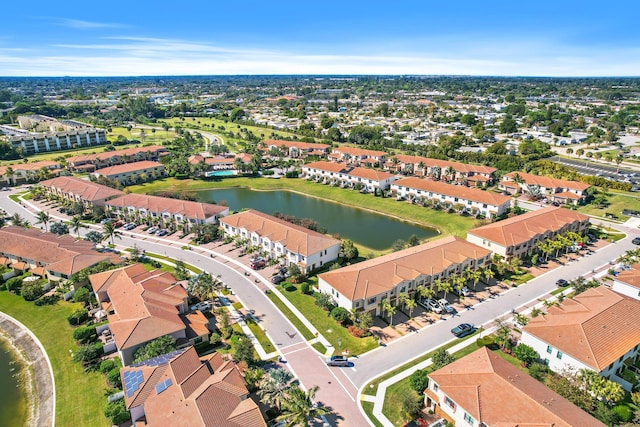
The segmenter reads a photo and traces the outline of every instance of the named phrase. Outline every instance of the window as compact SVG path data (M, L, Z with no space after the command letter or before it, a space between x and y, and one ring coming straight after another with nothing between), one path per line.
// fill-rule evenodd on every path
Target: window
M371 297L373 298L369 298L367 302L369 304L375 304L376 300L376 297Z
M552 354L553 349L552 346L548 345L547 348L547 353Z
M557 357L558 359L562 359L563 353L560 351L557 352Z
M436 393L439 389L439 387L437 383L433 382L432 381L433 386L432 388Z
M549 361L550 363L549 359L546 359L545 357L544 361L544 365L549 366Z
M468 423L468 424L473 426L475 422L475 421L469 414L465 412L464 415L464 421Z
M445 404L455 411L456 407L455 401L454 403L449 397L445 396L444 401Z

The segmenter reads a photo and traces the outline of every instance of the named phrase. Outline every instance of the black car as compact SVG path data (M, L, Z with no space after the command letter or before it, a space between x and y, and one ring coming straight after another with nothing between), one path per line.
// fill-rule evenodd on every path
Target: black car
M640 237L635 237L632 241L632 243L636 245L640 245Z
M462 323L451 330L451 333L455 335L456 337L460 338L470 334L474 332L476 328L471 324L466 323Z
M564 287L568 285L568 284L567 280L563 279L558 279L556 282L556 286L560 287Z
M274 284L278 284L284 281L285 279L285 277L281 275L277 274L279 275L275 275L271 278L271 282Z

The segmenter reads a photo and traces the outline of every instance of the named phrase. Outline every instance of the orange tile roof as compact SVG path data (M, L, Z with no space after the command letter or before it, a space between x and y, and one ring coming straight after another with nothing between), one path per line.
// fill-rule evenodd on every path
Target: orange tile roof
M412 177L394 181L393 186L402 186L443 195L455 197L480 203L483 203L494 206L500 206L510 202L511 197L462 185L455 185L429 179L424 179Z
M416 165L422 162L425 166L430 168L436 166L440 167L443 172L446 168L451 167L460 173L467 173L490 174L496 173L497 169L492 167L481 165L474 165L465 163L443 160L431 158L401 154L394 156L402 163L408 163Z
M25 163L9 164L11 165L0 166L0 177L4 177L6 173L7 168L11 167L15 172L20 171L37 171L44 167L48 169L59 168L61 163L57 161L38 161L40 162Z
M58 272L69 275L79 271L84 268L97 264L102 261L111 261L115 263L122 261L118 256L114 258L112 254L103 254L96 251L92 242L82 240L76 241L74 237L69 235L58 236L52 233L46 233L36 228L27 229L13 226L0 228L0 253L35 261L46 266L47 270Z
M142 364L121 369L121 377L128 371L142 371L144 380L132 396L128 397L125 389L125 403L129 409L143 405L147 426L156 427L187 425L197 427L265 427L266 424L256 403L250 398L242 376L234 363L223 359L217 354L199 360L194 348L190 348L176 355L168 362L155 366L149 366ZM169 385L161 393L157 394L156 385L166 381Z
M318 150L325 151L331 146L327 144L312 143L297 141L271 140L267 139L265 143L268 147L274 146L279 148L284 145L285 147L290 148L295 147L301 150Z
M342 164L325 161L317 161L304 165L303 168L317 169L330 172L339 173L351 176L378 181L386 180L395 176L394 174L369 168L356 167Z
M574 211L560 207L547 207L483 226L470 230L468 233L499 244L503 246L512 246L527 242L537 236L550 231L554 232L566 225L578 221L583 222L589 220L589 217Z
M331 172L347 174L354 168L343 164L325 161L315 161L317 162L312 162L304 165L301 167L306 168L317 169Z
M338 153L347 154L353 156L383 157L387 155L387 153L383 151L370 150L353 147L348 147L344 146L342 147L338 147L333 149L333 153Z
M441 391L475 419L477 423L489 426L540 426L573 427L579 426L604 427L605 425L552 390L484 347L428 375L438 386Z
M122 150L112 151L107 151L100 153L82 155L70 157L66 159L69 164L84 162L93 162L97 160L106 160L117 157L127 156L132 157L141 153L156 153L164 151L167 151L167 147L152 145L151 146L141 147L135 147Z
M565 188L578 190L582 191L592 186L582 182L558 179L550 177L543 176L522 172L512 172L504 175L503 178L508 178L512 181L516 175L519 175L522 180L527 184L532 185L538 185L547 188Z
M487 249L475 245L455 236L449 236L444 238L355 264L325 273L319 275L319 279L323 280L351 301L368 298L389 291L403 281L413 280L422 275L432 276L443 272L452 267L471 259L479 259L487 256L492 252Z
M274 217L255 210L248 210L222 218L221 217L220 222L238 228L245 229L252 233L256 233L262 237L281 244L288 250L294 253L308 256L340 244L340 240L328 236L305 228Z
M110 176L125 173L145 170L154 168L158 167L160 168L164 168L163 164L158 162L145 160L145 161L134 162L102 168L95 171L96 175Z
M228 212L229 208L224 206L209 203L205 203L162 197L131 193L108 201L105 205L121 208L133 207L137 209L143 208L154 213L161 213L166 212L174 215L178 214L186 217L190 219L200 220L204 221L212 217Z
M582 198L582 196L572 192L560 192L552 195L555 198L562 198L578 200Z
M55 189L67 194L72 194L78 197L82 200L89 202L104 200L113 197L124 195L125 193L119 190L112 188L86 180L73 177L63 176L43 181L38 184L49 189Z
M559 307L550 307L546 315L532 318L524 329L528 333L560 350L599 372L606 368L627 352L640 343L640 301L622 295L601 286L589 289L583 293L564 301Z
M635 264L631 266L631 269L620 272L615 278L614 280L627 284L640 289L640 264Z

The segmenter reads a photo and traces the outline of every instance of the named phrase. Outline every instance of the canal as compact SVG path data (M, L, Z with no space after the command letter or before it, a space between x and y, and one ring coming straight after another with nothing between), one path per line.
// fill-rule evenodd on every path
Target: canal
M405 240L414 235L421 239L429 238L438 235L437 231L433 229L416 225L380 214L284 190L268 191L256 191L246 188L229 188L197 191L199 201L220 203L224 200L232 210L238 211L245 208L251 208L269 214L277 212L302 218L311 218L327 229L329 234L338 234L343 238L348 238L359 244L374 250L385 250L390 248L394 241L401 239ZM371 202L375 203L375 198L371 195Z
M2 337L0 337L0 425L11 426L25 426L27 422L29 409L27 403L28 401L25 389L22 382L26 376L23 371L26 368L11 348L9 343Z

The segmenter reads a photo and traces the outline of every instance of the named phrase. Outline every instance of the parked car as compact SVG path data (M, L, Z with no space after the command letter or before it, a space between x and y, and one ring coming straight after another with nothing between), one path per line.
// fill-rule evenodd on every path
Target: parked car
M636 245L640 245L640 237L635 237L632 241L633 244Z
M444 310L442 306L435 300L431 299L425 299L427 300L423 300L423 304L430 310L433 311L438 314L442 313Z
M101 224L111 223L113 220L111 218L107 218L100 221Z
M335 355L326 359L326 364L329 366L349 366L348 356L336 355Z
M158 232L158 228L154 226L155 227L150 227L147 231L148 234L154 234L157 230Z
M157 230L155 234L158 236L164 236L168 233L167 230L163 229L158 229L160 230Z
M564 287L568 285L568 281L564 279L558 279L556 282L556 286L560 287Z
M454 312L454 308L450 305L446 299L442 298L437 301L437 303L441 305L442 309L448 313L452 313Z
M202 311L210 310L212 306L211 302L209 301L205 301L196 304L190 307L191 311L199 310Z
M131 230L135 228L136 226L136 224L134 223L130 223L126 224L123 228L126 230Z
M469 297L472 293L472 291L466 286L459 290L458 289L454 289L454 292L459 296Z
M452 329L451 328L451 333L457 337L460 338L468 335L474 332L476 328L475 328L473 324L466 323L462 323Z
M113 224L114 226L114 228L119 228L123 226L124 224L124 222L119 220L117 221Z
M277 274L277 275L272 276L271 281L274 284L278 284L284 281L285 279L285 277L281 275Z
M265 267L266 263L265 260L261 259L257 261L251 263L250 267L255 270Z

